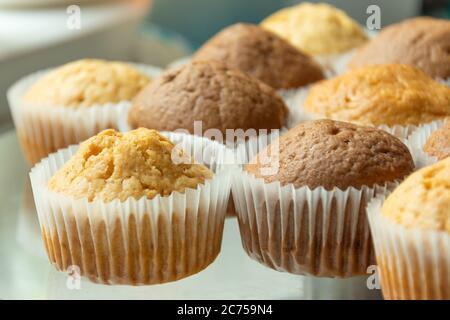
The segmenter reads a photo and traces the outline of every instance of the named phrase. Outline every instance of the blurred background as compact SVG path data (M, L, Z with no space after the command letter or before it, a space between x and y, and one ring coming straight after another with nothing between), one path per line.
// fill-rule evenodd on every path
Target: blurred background
M257 23L267 16L280 8L302 2L297 0L131 0L124 1L112 0L86 0L82 1L60 0L0 0L0 132L12 127L5 95L8 87L15 81L28 73L76 59L86 57L136 61L163 67L174 60L189 54L211 36L224 27L235 22L250 22ZM380 6L382 15L381 20L383 26L410 17L424 14L443 17L450 17L450 0L331 0L319 2L327 2L346 11L352 17L364 24L367 17L366 10L369 4L376 4Z

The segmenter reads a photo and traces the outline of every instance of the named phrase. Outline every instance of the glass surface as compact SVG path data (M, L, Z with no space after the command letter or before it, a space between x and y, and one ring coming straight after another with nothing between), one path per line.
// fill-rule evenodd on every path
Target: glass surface
M38 222L28 177L28 169L24 162L14 131L8 131L0 135L0 299L332 299L336 298L371 299L380 297L379 290L368 290L366 286L366 277L355 278L347 280L319 279L278 272L265 267L250 259L245 253L242 247L236 218L227 219L225 227L221 253L214 263L202 272L188 278L176 282L160 285L136 287L128 286L110 286L94 284L82 279L79 290L70 282L68 275L56 271L48 261L41 242Z

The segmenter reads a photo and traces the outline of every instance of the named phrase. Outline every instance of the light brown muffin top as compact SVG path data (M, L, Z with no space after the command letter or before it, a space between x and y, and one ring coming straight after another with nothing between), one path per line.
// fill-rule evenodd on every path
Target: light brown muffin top
M79 149L73 156L49 181L48 188L53 191L77 198L86 198L90 201L98 199L108 202L117 199L123 201L130 197L137 199L143 197L151 199L158 195L167 196L175 191L182 192L187 188L194 188L213 176L212 172L202 164L188 163L173 163L172 152L176 152L175 157L185 157L180 149L174 149L174 144L154 130L141 128L124 134L111 129L105 130L82 143Z
M429 138L426 143L424 147L424 151L431 156L437 157L440 161L445 158L450 157L450 120L447 120L442 127L434 132Z
M321 186L329 190L336 187L344 190L351 186L357 188L390 182L400 179L412 172L414 164L408 149L400 140L386 132L375 128L363 127L348 123L329 120L317 120L303 123L292 129L278 139L278 143L271 144L256 157L251 163L246 166L245 170L259 178L263 178L267 183L278 181L283 185L293 184L295 188L306 186L312 189ZM261 170L267 161L266 154L273 161L279 161L279 169L277 173L263 176Z
M246 24L239 23L226 28L219 33L203 45L196 53L193 58L194 61L217 61L223 63L230 68L236 68L264 82L275 89L287 89L300 87L315 82L324 78L321 68L316 62L276 35L256 25Z
M130 65L125 63L90 59L85 59L72 62L55 69L46 74L27 90L23 98L27 102L40 105L57 106L62 106L75 108L80 107L88 107L97 104L116 103L121 101L130 100L150 81L149 77Z
M349 68L357 68L366 65L373 64L402 63L412 65L421 69L430 76L434 78L450 78L450 22L446 20L427 17L418 17L401 22L387 27L380 32L379 35L358 50L352 58L349 64Z
M426 167L416 172L410 176L387 198L382 207L382 214L397 223L407 228L418 228L427 230L440 231L450 233L450 158L447 158L431 166Z
M394 64L368 66L358 69L352 70L341 76L320 82L312 87L304 103L305 109L316 116L366 125L415 125L427 123L450 116L450 88L434 80L418 69L408 65Z
M325 3L317 3L317 4L302 2L302 3L292 7L285 8L276 12L261 22L261 26L277 34L291 43L299 49L311 55L323 55L336 54L344 52L359 46L367 41L367 37L362 27L350 17L345 12Z
M202 121L203 132L209 129L217 129L224 134L226 129L278 129L284 125L287 114L287 108L282 100L272 88L236 69L230 69L219 63L213 62L194 62L177 69L168 70L142 90L138 96L134 99L132 107L129 112L129 124L134 128L143 127L161 130L174 131L178 129L185 129L194 134L194 121Z

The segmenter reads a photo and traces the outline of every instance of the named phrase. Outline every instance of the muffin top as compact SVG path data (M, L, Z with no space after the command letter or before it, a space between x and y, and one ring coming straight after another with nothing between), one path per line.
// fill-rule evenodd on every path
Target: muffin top
M430 76L434 78L446 78L450 77L450 22L446 20L423 17L419 17L395 24L384 29L371 41L356 52L349 64L349 68L355 68L370 64L401 63L409 64L420 68Z
M367 125L416 125L434 121L450 115L450 88L434 80L418 69L412 66L397 64L380 65L368 66L350 71L343 75L332 79L320 82L312 87L305 101L304 105L306 110L321 117Z
M368 40L364 31L358 23L351 18L343 11L324 3L317 4L307 3L302 3L298 5L280 10L262 21L261 25L265 28L279 35L291 43L299 49L311 55L324 55L341 53L359 46Z
M154 130L140 128L123 134L109 128L83 142L73 157L48 181L48 188L53 191L77 198L86 198L90 201L98 199L108 202L117 199L123 201L130 197L137 199L143 197L151 199L158 195L167 196L175 191L182 192L187 188L194 188L213 176L212 172L202 164L188 163L177 164L172 161L172 152L176 152L175 156L185 158L184 153L171 142Z
M409 228L417 228L436 231L442 231L450 233L450 158L447 158L431 166L426 167L416 172L406 179L385 201L382 208L382 215L403 226Z
M282 100L272 88L236 69L230 69L219 63L211 62L193 62L176 69L168 70L142 90L134 100L128 116L129 124L133 127L145 127L160 130L174 131L178 129L185 129L194 134L194 121L201 121L203 132L209 129L217 129L224 134L229 129L278 129L284 125L287 114L287 108Z
M328 190L338 187L343 190L351 187L371 186L401 179L413 170L414 164L408 149L400 140L386 132L378 129L359 126L348 123L329 120L317 120L303 123L292 129L279 138L278 142L270 145L258 155L248 166L244 169L259 178L263 178L267 183L278 181L283 185L293 184L295 188L306 186L312 189L321 186ZM279 167L278 172L272 175L262 175L263 164L268 162L266 156L273 161L279 161Z
M424 147L424 151L428 154L432 156L436 157L440 160L445 158L450 157L450 120L447 120L442 127L434 132L429 138L426 143Z
M192 59L195 61L216 61L221 62L230 68L236 68L264 82L273 88L278 89L287 89L300 87L324 78L321 68L316 62L276 35L256 25L238 23L223 30L211 39L198 50Z
M129 64L118 62L111 62L99 60L87 59L85 60L80 60L66 64L47 73L28 89L23 98L26 101L35 104L71 107L75 108L80 107L89 107L97 104L116 103L125 100L130 100L150 81L149 77L145 75Z

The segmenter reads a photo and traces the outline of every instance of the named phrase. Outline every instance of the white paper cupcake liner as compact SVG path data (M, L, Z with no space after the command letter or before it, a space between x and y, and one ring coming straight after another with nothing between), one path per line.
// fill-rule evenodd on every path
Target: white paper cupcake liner
M314 59L319 62L322 66L331 72L333 76L337 76L345 73L348 69L348 64L358 48L355 48L339 54L322 55L320 56L314 56ZM371 30L365 29L365 32L369 39L374 38L379 32L375 30Z
M289 116L287 126L290 129L303 122L312 120L323 119L324 117L307 111L304 107L304 103L309 93L311 86L307 86L299 89L287 90L282 90L278 91L279 94L283 99L288 108L289 112ZM419 126L413 125L407 125L403 126L399 125L391 126L381 125L376 127L383 130L401 139L404 143L410 134L411 135Z
M22 99L28 89L50 70L45 70L30 75L18 81L9 89L7 94L10 108L17 133L22 149L29 164L33 164L49 154L57 150L82 141L105 129L110 128L118 129L118 122L129 107L131 102L127 101L77 108L69 108L61 106L34 105ZM138 69L152 77L159 73L159 69L150 66L134 65Z
M406 299L410 300L425 299L450 299L450 235L444 232L416 229L409 229L392 222L381 214L381 210L384 197L379 196L368 205L368 217L373 238L383 294L385 299Z
M428 139L434 131L438 130L443 124L443 120L439 121L435 121L429 124L424 125L419 127L407 138L406 143L409 149L414 160L415 165L417 169L419 169L436 163L439 160L435 157L428 155L423 149Z
M322 55L313 57L315 61L319 63L321 66L331 77L339 75L345 72L347 68L347 65L355 51L356 50L349 50L349 51L339 54Z
M184 193L176 192L166 197L158 196L153 199L142 198L138 200L130 198L123 202L117 200L107 203L100 200L89 202L85 199L77 199L50 191L47 186L48 181L55 173L76 151L79 146L72 146L55 153L44 159L32 169L30 176L43 239L49 259L59 271L66 271L71 265L80 268L82 275L95 282L110 284L127 284L138 285L162 283L177 280L198 272L212 263L220 251L226 208L230 191L230 170L222 164L222 159L213 159L209 166L215 173L214 179L206 181L195 189L186 189ZM192 150L197 150L207 147L211 154L221 155L223 147L216 143L188 135L169 134L170 139L179 146L192 146L186 149L187 154L194 157Z
M296 274L305 274L324 277L347 277L366 274L368 266L374 264L374 254L366 214L366 205L374 197L380 194L384 194L398 186L398 181L372 187L364 186L360 189L350 187L345 190L336 189L328 191L321 187L312 190L307 187L296 188L292 185L281 186L279 182L267 183L262 179L256 178L244 170L232 178L232 192L238 217L243 247L251 258L273 269ZM259 137L259 141L237 151L237 156L240 160L251 159L276 137Z

